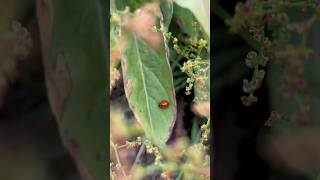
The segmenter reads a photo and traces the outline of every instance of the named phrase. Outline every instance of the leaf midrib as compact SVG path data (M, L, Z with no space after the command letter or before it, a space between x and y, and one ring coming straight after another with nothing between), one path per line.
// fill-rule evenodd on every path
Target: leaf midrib
M135 50L137 51L136 55L137 53L137 58L139 63L141 76L142 76L143 88L145 93L147 109L148 113L148 117L150 126L152 131L154 131L153 127L152 118L150 112L150 106L148 98L149 97L148 92L146 88L146 82L145 80L143 68L141 56L139 51L139 47L138 47L136 35L133 35L135 44Z

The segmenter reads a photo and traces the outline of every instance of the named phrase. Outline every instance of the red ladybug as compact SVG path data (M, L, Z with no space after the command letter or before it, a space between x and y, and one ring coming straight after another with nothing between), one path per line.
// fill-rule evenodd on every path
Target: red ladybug
M159 102L159 106L161 109L165 109L169 107L169 102L166 100L161 100L160 104Z

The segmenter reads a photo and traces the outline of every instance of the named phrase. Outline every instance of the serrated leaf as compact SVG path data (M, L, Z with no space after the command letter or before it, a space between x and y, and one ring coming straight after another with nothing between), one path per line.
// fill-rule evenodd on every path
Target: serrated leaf
M124 58L122 58L122 65L124 76L125 91L130 107L134 113L135 117L143 127L147 137L153 141L157 146L164 146L170 135L176 118L176 103L172 77L171 69L166 59L166 55L164 45L156 50L150 47L147 43L134 33L128 33L127 39L128 41L127 47L124 53ZM167 100L170 106L166 109L162 109L158 106L161 100Z
M195 16L202 26L205 32L208 36L210 39L210 0L173 0L180 6L189 9Z

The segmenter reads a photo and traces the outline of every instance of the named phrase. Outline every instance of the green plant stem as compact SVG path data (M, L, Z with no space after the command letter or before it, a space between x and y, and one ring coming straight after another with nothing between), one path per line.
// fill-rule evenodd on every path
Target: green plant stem
M177 62L179 61L174 60L176 59L171 59L171 60L174 64L180 68L183 67Z
M210 124L211 118L209 117L207 121L206 126L210 126Z
M181 180L181 179L183 175L183 171L181 169L176 179L177 180Z

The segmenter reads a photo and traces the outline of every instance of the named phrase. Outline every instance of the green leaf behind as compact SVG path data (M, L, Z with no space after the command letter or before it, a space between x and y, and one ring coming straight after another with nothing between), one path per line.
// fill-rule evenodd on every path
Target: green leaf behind
M160 3L161 13L162 11L164 22L164 26L167 31L169 27L169 25L170 25L173 13L173 1L171 0L161 0Z
M195 16L202 26L205 32L210 39L210 0L175 0L175 2L180 6L189 9Z

